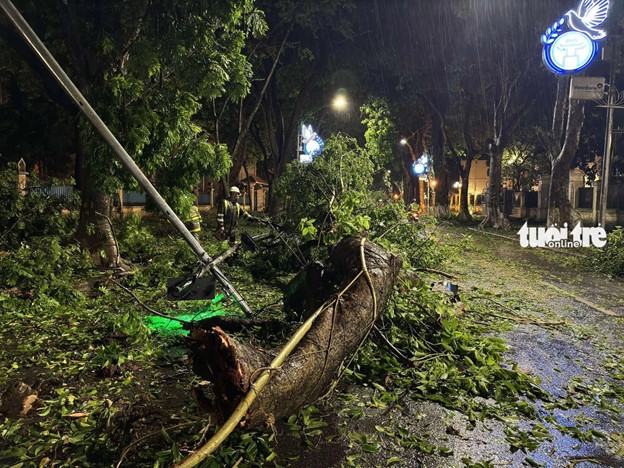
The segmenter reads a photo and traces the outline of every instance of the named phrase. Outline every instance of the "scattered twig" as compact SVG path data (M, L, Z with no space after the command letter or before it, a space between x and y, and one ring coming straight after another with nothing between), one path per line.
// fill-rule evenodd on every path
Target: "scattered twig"
M578 464L584 462L588 462L597 465L601 465L600 461L594 458L590 457L576 456L572 456L574 457L570 457L567 459L571 462L569 466L574 467Z
M139 304L149 312L155 315L182 323L187 323L187 321L179 319L175 317L164 314L157 311L148 306L143 302L128 288L117 281L111 278L110 280L116 285L133 297Z
M533 319L517 316L509 316L497 314L489 312L488 314L491 316L508 320L522 323L526 323L538 325L549 326L556 326L565 325L565 321L551 322L541 321Z
M35 213L27 213L27 214L17 219L12 226L0 235L0 240L4 238L5 236L9 234L10 231L14 228L22 221L32 216Z
M414 363L406 357L404 353L393 345L381 330L375 325L373 329L376 336L381 339L383 343L387 346L391 353L406 364L413 366Z
M564 250L551 247L543 246L545 247L538 247L538 248L547 250L564 255L572 256L580 258L587 258L587 256L573 252L569 252ZM486 231L482 229L468 228L470 230L484 234L493 236L516 242L519 242L518 238L511 237Z
M122 450L121 456L116 466L116 468L120 467L124 459L130 451L143 442L153 437L158 435L162 435L163 427L142 437L133 442L127 446ZM196 423L198 421L190 421L192 422L181 423L164 429L169 430L177 429L182 427L191 425Z
M456 280L460 279L456 276L442 271L429 268L418 268L414 270L424 272L435 274L449 278L450 279Z
M548 286L569 297L576 301L581 303L589 307L606 315L617 317L624 317L624 315L615 312L609 309L604 308L572 293L547 282L543 282Z
M396 228L403 225L408 224L408 221L403 220L396 223L374 239L375 241L382 238L387 234Z
M517 312L504 304L491 298L483 296L478 296L489 301L497 305L505 310L514 317L496 314L492 312L487 312L491 316L501 318L517 322L535 324L535 325L552 326L556 326L565 325L565 321L550 322L533 319L519 315Z

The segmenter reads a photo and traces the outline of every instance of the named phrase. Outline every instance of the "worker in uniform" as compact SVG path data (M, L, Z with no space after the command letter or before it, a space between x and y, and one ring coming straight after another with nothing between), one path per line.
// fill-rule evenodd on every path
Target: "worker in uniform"
M195 191L195 200L190 210L189 216L185 224L194 237L198 239L201 231L201 216L197 204L198 204L197 191Z
M237 231L236 229L239 218L242 217L252 221L259 221L259 219L252 216L244 210L244 209L238 202L241 193L238 187L232 186L229 191L229 198L223 200L218 209L217 214L217 230L215 233L215 237L220 240L227 240L231 243L237 242Z

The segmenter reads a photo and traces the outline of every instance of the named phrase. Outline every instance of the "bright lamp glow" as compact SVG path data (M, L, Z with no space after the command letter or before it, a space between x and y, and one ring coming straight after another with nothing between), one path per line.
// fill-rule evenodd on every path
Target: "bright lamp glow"
M332 107L337 110L342 110L346 108L347 104L347 100L345 96L343 95L339 95L334 98L334 99L332 103Z

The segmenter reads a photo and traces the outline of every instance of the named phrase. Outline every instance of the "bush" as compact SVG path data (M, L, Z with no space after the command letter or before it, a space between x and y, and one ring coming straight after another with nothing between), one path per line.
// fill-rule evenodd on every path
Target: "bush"
M402 201L397 202L388 196L389 190L386 180L386 191L373 191L372 187L377 165L370 152L359 146L356 140L348 136L340 134L329 138L324 153L311 164L292 163L288 166L278 185L278 193L285 203L285 224L291 232L298 231L302 242L323 246L333 245L345 237L362 235L402 256L407 266L418 267L430 267L439 262L446 253L427 232L429 226L421 222L410 222L407 209ZM308 256L321 258L326 255L323 251L313 252Z
M27 190L26 194L21 194L17 187L16 180L17 169L12 164L7 169L0 171L0 242L7 247L17 247L23 240L35 237L54 236L66 241L75 231L78 213L78 197L74 195L69 199L63 199L46 195L33 190ZM37 179L31 178L29 182L29 186L41 185Z
M87 254L81 252L77 244L69 245L62 245L60 239L53 237L46 238L36 239L30 243L23 242L18 248L0 257L0 270L4 273L0 278L0 288L15 288L27 296L36 297L48 296L62 303L71 303L74 299L82 297L80 293L73 288L73 276L76 270L85 269L91 265Z
M618 225L615 230L609 233L606 245L602 248L591 247L588 251L588 258L585 265L594 270L612 276L617 276L624 277L624 229Z

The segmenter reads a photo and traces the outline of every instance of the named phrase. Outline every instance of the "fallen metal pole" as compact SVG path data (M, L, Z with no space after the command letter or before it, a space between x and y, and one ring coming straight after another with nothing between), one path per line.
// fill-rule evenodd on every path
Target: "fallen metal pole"
M198 258L203 268L199 269L199 274L203 274L207 268L223 285L227 293L235 299L246 314L253 315L250 307L225 276L213 263L211 258L159 193L108 128L68 76L30 26L10 0L0 0L0 7L17 31L66 93L90 122L126 168L179 232Z

